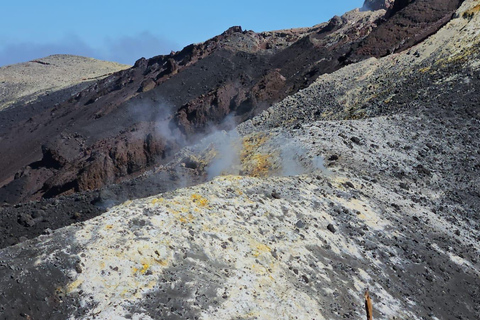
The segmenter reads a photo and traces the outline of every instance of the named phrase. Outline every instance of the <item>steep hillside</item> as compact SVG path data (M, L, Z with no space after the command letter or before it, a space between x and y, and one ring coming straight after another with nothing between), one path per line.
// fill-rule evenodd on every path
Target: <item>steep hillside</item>
M480 218L478 209L480 205L480 110L478 94L480 86L480 1L465 0L449 21L424 41L407 50L379 58L373 57L318 77L307 87L293 94L229 131L217 130L166 158L164 163L134 180L116 186L121 190L146 182L163 184L169 176L178 184L213 179L208 182L122 203L96 218L54 231L48 230L40 237L0 250L0 315L5 319L25 318L38 319L365 319L364 292L368 290L373 300L373 319L480 319ZM52 147L43 151L54 165L63 165ZM393 17L413 5L428 4L418 1L399 1L407 6L392 13ZM25 224L44 216L18 217ZM7 208L13 211L43 202ZM61 197L55 205L59 206L69 197Z

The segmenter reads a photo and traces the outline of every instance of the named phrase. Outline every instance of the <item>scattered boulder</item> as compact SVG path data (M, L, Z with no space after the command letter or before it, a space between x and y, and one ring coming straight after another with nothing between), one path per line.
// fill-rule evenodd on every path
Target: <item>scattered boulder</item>
M360 139L361 138L359 138L355 136L353 137L351 137L350 140L354 143L358 145L361 145L362 143Z
M343 186L347 188L355 189L355 187L352 182L348 181L347 181L343 183Z
M335 161L339 159L339 156L336 154L331 155L327 160L330 161Z
M298 220L295 225L296 225L296 227L300 228L300 229L305 227L305 222L301 221L303 220Z
M327 228L330 232L334 233L336 232L336 228L332 225L334 224L328 224Z
M272 198L276 199L280 199L281 197L281 195L275 190L273 190L271 194Z

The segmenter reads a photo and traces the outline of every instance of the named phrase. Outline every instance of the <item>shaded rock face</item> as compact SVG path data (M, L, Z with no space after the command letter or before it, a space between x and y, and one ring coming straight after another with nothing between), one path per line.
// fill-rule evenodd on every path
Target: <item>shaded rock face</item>
M390 7L391 7L391 9L389 13L392 15L408 6L410 4L416 1L414 0L395 0Z
M390 8L391 8L395 1L395 0L365 0L364 4L362 8L365 10L379 10L383 9L386 10Z
M233 27L220 35L200 44L187 46L182 50L169 55L137 60L133 68L122 71L100 81L69 99L50 107L41 106L33 111L31 117L20 122L3 126L5 133L0 141L1 149L10 150L8 156L0 158L0 199L12 203L55 196L93 189L135 177L155 165L165 163L176 150L195 141L212 128L224 128L233 123L238 123L259 114L270 105L306 87L322 74L332 72L351 62L374 56L379 57L396 50L405 49L422 39L445 23L460 1L447 1L439 0L427 2L418 0L401 9L400 3L394 8L390 17L384 21L379 19L382 13L352 12L312 28L285 30L275 32L257 33ZM53 167L49 163L51 154L59 154L68 153L68 161L56 162ZM55 146L58 150L41 153L41 145ZM410 28L399 27L406 21L417 21ZM10 123L7 117L0 120L1 124Z

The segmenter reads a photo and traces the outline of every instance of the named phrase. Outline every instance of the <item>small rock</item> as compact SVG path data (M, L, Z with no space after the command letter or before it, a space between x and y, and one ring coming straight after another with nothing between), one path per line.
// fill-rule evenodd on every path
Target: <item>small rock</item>
M332 155L326 160L331 161L335 161L339 159L339 156L335 154L333 155Z
M409 190L409 186L405 183L404 184L403 182L399 184L399 187L405 190Z
M420 164L413 168L416 169L419 174L423 174L429 176L431 175L431 171L424 167L424 166Z
M276 249L272 250L274 251L271 251L272 256L276 259L278 259L278 255Z
M33 211L31 215L33 218L37 218L42 217L45 215L45 211L43 210L35 210L37 211Z
M275 199L280 199L281 197L279 193L275 190L273 190L271 194L271 196Z
M335 233L336 231L335 227L331 224L330 223L327 227L327 228L330 232Z
M29 214L22 214L18 216L17 222L25 227L32 227L36 224L36 220L32 218L33 217Z
M302 275L301 277L302 279L305 283L309 283L309 280L307 276L306 275Z
M352 182L348 181L344 183L343 182L343 186L346 186L344 187L355 189L355 187Z
M350 140L354 143L358 145L362 144L361 143L361 142L360 138L353 136L355 137L351 137Z
M299 228L303 228L305 227L305 223L301 220L298 220L295 225L297 225L295 226Z

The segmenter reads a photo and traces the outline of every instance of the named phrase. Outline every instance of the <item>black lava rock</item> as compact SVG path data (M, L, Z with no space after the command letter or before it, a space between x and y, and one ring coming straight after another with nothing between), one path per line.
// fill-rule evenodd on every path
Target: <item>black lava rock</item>
M327 227L327 228L330 232L335 233L336 231L335 227L331 224L330 223Z

